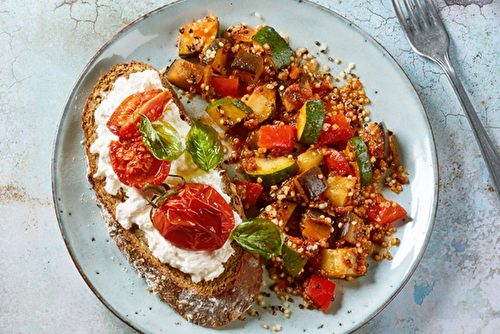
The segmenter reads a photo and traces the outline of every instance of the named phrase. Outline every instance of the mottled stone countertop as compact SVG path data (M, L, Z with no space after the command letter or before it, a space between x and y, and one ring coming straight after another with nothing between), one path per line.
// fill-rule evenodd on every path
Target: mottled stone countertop
M131 333L135 332L111 313L96 297L82 279L71 259L61 236L52 202L51 179L51 155L57 124L65 102L77 78L91 57L114 35L132 21L169 1L53 0L28 1L1 0L0 5L0 234L0 333ZM500 329L500 204L465 116L449 83L438 66L416 55L406 43L389 0L314 0L349 19L369 33L389 51L403 68L415 86L427 110L435 137L439 161L439 200L434 231L426 252L415 273L404 288L388 306L356 333L498 333ZM500 75L500 2L496 0L434 0L452 38L451 57L482 122L496 145L500 148L500 92L498 79Z

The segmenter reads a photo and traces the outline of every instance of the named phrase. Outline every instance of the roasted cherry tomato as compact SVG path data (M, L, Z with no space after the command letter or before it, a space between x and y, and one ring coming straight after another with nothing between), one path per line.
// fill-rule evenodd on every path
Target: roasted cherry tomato
M165 107L165 106L172 97L171 92L160 89L155 89L148 91L134 94L126 98L118 107L111 116L107 123L108 129L122 141L134 138L140 135L139 129L140 117L139 113L144 114L151 121L157 120L161 115Z
M152 154L143 144L141 137L124 142L116 141L111 142L109 153L112 167L121 182L126 185L140 189L149 184L157 185L164 181L167 177L170 170L171 162L158 160Z
M228 238L235 225L233 212L230 206L220 194L215 189L208 185L195 183L188 183L180 189L178 195L169 198L154 212L152 220L154 225L161 235L175 246L182 249L194 251L209 250L209 251L218 249L222 247Z

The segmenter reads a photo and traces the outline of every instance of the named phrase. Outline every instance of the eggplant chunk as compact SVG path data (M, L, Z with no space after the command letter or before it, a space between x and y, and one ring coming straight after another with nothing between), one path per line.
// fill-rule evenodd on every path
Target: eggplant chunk
M364 222L362 218L361 218L351 211L348 211L345 216L342 222L343 222L341 236L343 239L352 245L356 245L362 237L368 237Z
M382 121L381 123L372 123L367 125L360 135L363 140L367 145L370 156L378 159L382 159L386 157L389 153L389 147L388 132L385 125Z
M195 64L183 59L176 59L169 68L167 72L167 80L172 84L177 87L186 91L190 91L191 89L195 89L199 83L203 80L204 73L204 69L202 66Z
M307 199L311 201L314 200L325 191L328 189L328 185L323 174L321 170L318 166L314 165L298 176L295 180L295 184L301 194Z
M307 239L314 241L320 242L328 240L330 236L333 231L332 224L332 219L323 212L319 210L315 209L308 209L304 215L301 222L302 230L302 235Z

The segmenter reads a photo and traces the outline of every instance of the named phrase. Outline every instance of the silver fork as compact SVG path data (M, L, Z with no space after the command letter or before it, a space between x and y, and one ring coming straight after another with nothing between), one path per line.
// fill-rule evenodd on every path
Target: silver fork
M407 14L406 16L398 0L392 0L395 11L399 21L410 44L416 53L429 59L439 64L450 81L458 97L467 117L480 148L484 159L491 175L498 196L500 197L500 156L494 145L480 121L474 108L450 61L449 54L449 47L450 43L448 34L440 18L438 13L431 0L403 0Z

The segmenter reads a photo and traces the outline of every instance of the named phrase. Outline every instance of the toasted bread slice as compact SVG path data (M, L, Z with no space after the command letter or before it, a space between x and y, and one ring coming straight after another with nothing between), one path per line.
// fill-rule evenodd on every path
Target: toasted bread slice
M195 283L188 274L159 261L150 251L143 231L135 226L129 229L123 228L116 218L116 206L125 200L122 191L114 196L108 193L104 188L106 182L105 177L94 177L98 167L99 155L90 153L90 147L97 137L94 113L99 105L113 88L114 82L120 77L128 78L131 73L155 69L148 64L134 61L127 64L117 64L101 77L88 98L82 117L82 125L86 139L86 150L89 165L88 178L95 191L103 217L107 224L109 232L120 250L140 276L144 277L151 290L158 295L185 319L198 325L209 327L218 327L228 323L235 319L253 304L258 294L262 280L262 268L259 258L243 249L233 242L234 253L224 265L225 271L214 280ZM231 205L236 213L244 215L241 203L227 175L223 174L226 191L231 198ZM181 118L189 122L187 114L176 94L163 75L160 75L164 87L172 92L174 101L180 110Z

